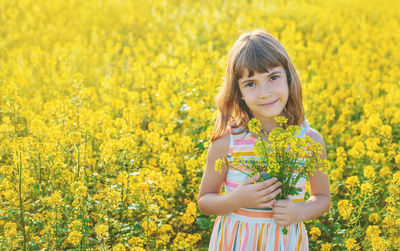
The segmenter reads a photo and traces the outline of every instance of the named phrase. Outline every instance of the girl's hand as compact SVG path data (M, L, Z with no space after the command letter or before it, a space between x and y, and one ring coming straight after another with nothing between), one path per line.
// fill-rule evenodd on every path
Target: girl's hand
M279 182L277 182L277 178L273 178L254 184L250 184L256 181L261 177L261 173L259 173L254 176L243 181L239 185L231 194L231 198L235 203L237 208L243 208L241 207L252 208L271 208L275 202L274 198L280 193L281 189L276 189L282 184Z
M287 226L299 220L298 219L300 214L300 206L289 199L285 199L287 200L279 200L275 202L272 211L273 211L274 219L276 223L282 226Z

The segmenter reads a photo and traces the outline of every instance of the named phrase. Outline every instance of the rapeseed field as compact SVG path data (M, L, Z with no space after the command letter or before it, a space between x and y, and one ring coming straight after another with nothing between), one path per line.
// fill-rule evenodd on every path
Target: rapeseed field
M275 36L287 50L302 80L305 113L311 127L320 132L325 141L330 169L332 204L330 211L317 219L306 223L311 250L400 250L400 52L400 2L385 0L292 1L284 0L210 1L178 0L164 1L124 0L12 1L0 0L0 250L70 249L75 250L206 250L214 219L198 212L197 197L216 111L215 98L223 81L228 51L242 31L261 28Z

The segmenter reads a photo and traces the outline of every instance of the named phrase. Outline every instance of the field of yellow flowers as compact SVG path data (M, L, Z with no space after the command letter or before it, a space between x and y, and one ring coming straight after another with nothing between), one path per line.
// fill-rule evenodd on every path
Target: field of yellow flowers
M241 32L257 28L264 29L280 40L289 53L302 81L306 116L312 127L319 131L325 140L330 168L332 206L329 212L315 220L307 222L311 250L400 250L400 244L400 108L400 14L400 1L354 0L322 1L313 0L229 1L171 0L167 1L123 0L16 1L0 0L0 250L40 249L151 250L157 249L178 250L206 250L214 218L204 215L197 211L197 196L216 111L214 99L219 90L224 75L228 51Z

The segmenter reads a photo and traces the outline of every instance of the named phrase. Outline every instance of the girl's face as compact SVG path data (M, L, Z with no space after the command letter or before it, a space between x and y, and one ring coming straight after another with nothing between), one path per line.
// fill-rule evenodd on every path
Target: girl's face
M242 77L238 81L243 98L253 115L263 123L274 124L274 117L280 115L288 100L289 92L286 73L283 67L280 66L263 73L255 72L252 77L248 77L249 72L246 68Z

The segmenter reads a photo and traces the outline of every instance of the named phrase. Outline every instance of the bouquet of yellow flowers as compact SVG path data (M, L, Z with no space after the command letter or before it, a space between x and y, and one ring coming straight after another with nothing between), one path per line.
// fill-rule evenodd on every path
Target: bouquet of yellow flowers
M315 170L319 168L322 172L327 170L327 161L320 158L322 147L319 143L315 143L310 137L306 136L304 138L296 136L300 133L300 127L296 125L286 125L288 119L283 116L278 116L274 118L280 126L272 129L268 136L268 140L264 140L262 135L267 135L261 131L261 122L255 118L251 119L248 124L249 131L253 133L257 138L254 148L254 152L257 157L247 160L239 156L232 161L232 165L226 164L221 160L217 160L215 168L219 172L223 166L233 168L251 177L260 172L262 175L258 181L259 182L263 181L272 177L277 177L281 184L281 192L277 195L276 199L288 199L289 194L291 196L297 195L301 192L301 188L296 188L297 183L301 177L308 178L308 174L312 175ZM236 168L237 165L243 165L252 172L247 173ZM282 232L287 232L285 227Z

